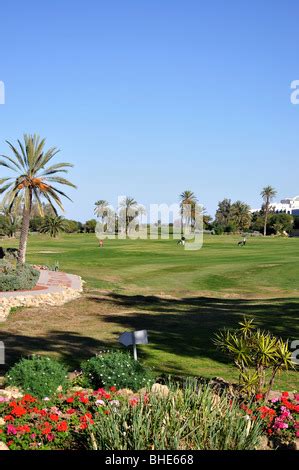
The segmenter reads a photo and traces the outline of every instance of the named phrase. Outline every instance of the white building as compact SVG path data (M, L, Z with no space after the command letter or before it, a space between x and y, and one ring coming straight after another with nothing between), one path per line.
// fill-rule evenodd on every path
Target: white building
M284 212L293 215L298 215L299 217L299 196L295 196L297 197L290 198L286 198L281 200L280 203L271 203L271 207L274 211L279 212Z

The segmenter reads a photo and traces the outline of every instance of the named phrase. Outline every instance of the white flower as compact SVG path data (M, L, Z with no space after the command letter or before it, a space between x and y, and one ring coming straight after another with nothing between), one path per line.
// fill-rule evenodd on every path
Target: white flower
M42 400L46 401L50 401L50 398L48 397L46 397Z
M105 405L105 402L103 400L99 399L98 400L97 399L95 403L97 404L95 405Z

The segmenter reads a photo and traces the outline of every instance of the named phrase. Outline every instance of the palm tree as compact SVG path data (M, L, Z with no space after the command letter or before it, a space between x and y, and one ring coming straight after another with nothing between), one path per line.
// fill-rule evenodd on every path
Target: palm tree
M66 231L67 227L67 223L66 222L62 216L58 216L54 215L56 216L46 216L40 230L41 233L48 233L51 237L56 238L59 233L62 232Z
M123 219L125 223L125 230L126 236L128 233L128 229L129 225L138 215L138 204L136 200L132 197L124 197L120 203L119 205L120 209L120 213L121 219Z
M230 199L225 198L221 201L219 201L218 206L215 217L215 220L216 224L224 228L225 227L229 224L231 216L231 208L232 204Z
M275 196L276 196L277 192L271 185L264 187L261 192L261 195L264 201L264 212L265 216L264 221L264 236L266 236L267 231L267 227L268 215L270 211L270 206L271 202Z
M94 213L97 217L101 217L102 221L102 225L104 222L105 217L108 215L109 204L108 201L104 200L99 200L95 202L95 206Z
M185 216L185 221L187 225L189 224L191 219L192 219L192 214L194 214L197 201L197 199L194 193L190 190L184 190L180 195L181 221L181 230L183 230L184 222L184 207L185 205L185 209L190 206L190 212L186 215Z
M242 231L243 231L249 228L251 220L251 216L250 207L249 205L241 201L237 201L231 205L231 220L235 223L237 228Z
M66 194L52 185L52 183L57 183L60 185L66 185L75 188L76 186L66 179L58 175L61 173L67 173L67 167L72 167L73 165L63 162L48 166L47 165L59 151L56 147L52 147L45 151L45 139L40 139L39 135L30 135L24 134L24 143L18 140L18 147L7 141L13 156L1 155L0 165L13 171L18 174L14 177L0 178L0 193L6 193L5 199L10 211L13 209L19 197L22 197L22 221L17 262L24 265L25 261L30 219L33 203L36 202L42 217L44 213L42 202L42 197L46 200L57 216L56 204L62 211L63 208L60 196L70 199Z

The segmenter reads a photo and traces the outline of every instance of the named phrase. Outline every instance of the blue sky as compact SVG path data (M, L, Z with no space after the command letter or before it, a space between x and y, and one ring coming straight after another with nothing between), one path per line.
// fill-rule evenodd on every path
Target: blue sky
M5 139L15 140L25 132L35 132L47 137L48 144L61 148L61 160L75 163L70 177L79 186L77 191L69 191L74 203L65 203L67 217L85 220L92 217L94 201L103 197L114 204L119 194L131 195L144 204L177 202L178 194L185 189L192 189L210 213L214 213L218 201L225 197L244 200L254 207L260 206L259 192L264 185L271 184L278 190L278 198L299 194L298 171L299 107L290 103L290 82L299 78L298 26L299 4L297 0L243 0L115 0L57 1L19 1L6 2L1 7L1 36L0 78L6 85L6 104L0 106L0 153L6 153Z

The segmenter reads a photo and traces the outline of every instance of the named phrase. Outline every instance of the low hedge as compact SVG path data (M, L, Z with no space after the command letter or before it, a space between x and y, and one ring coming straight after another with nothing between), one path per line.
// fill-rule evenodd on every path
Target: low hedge
M104 387L117 387L118 389L127 388L136 391L142 388L151 386L155 380L152 371L147 369L139 362L135 361L131 355L127 352L115 350L113 351L103 351L98 355L91 358L81 364L83 375L88 385L95 388Z
M41 399L55 395L59 386L63 391L66 387L67 383L67 368L57 360L42 356L33 356L28 358L23 358L13 366L5 376L7 383L11 386L15 386L21 388L25 393L29 393Z
M29 265L15 266L7 261L1 260L0 263L0 292L10 291L25 290L31 290L36 284L39 278L39 272L35 269Z

